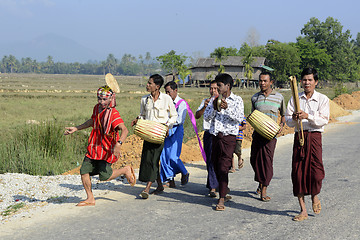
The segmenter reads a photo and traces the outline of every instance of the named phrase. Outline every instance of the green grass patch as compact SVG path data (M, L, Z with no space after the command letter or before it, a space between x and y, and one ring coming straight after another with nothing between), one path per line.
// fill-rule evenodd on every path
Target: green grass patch
M8 216L13 214L17 212L17 211L25 206L25 203L21 202L22 203L18 203L13 205L8 206L1 214L3 216Z

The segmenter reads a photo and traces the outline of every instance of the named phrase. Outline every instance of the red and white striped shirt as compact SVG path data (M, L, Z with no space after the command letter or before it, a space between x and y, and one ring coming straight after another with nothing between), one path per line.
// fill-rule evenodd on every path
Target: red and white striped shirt
M121 117L118 111L114 108L111 109L110 122L111 125L109 134L104 134L103 125L102 127L100 119L102 119L105 111L99 112L99 104L96 104L93 110L93 113L91 117L94 123L92 131L88 140L88 144L86 156L91 159L96 160L104 160L109 163L113 163L118 160L113 153L113 149L115 145L119 138L119 133L115 130L118 125L124 122Z

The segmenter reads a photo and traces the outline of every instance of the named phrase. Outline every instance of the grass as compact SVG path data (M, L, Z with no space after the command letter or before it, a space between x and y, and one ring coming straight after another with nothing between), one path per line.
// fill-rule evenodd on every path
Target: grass
M25 203L21 202L22 203L18 203L13 205L8 206L1 214L3 216L8 216L13 214L17 212L17 211L25 206Z
M87 139L91 129L84 130L69 136L63 136L63 132L66 126L72 126L81 124L90 118L94 106L97 102L96 91L99 87L105 84L104 76L84 75L57 75L35 74L0 74L0 173L9 172L19 172L38 175L49 175L62 173L77 166L84 156L86 149ZM117 109L129 130L129 134L134 134L130 122L139 114L141 97L146 94L145 86L146 80L142 77L116 77L120 86L121 92L116 95ZM194 114L203 99L209 96L208 88L178 88L179 95L186 100ZM243 98L246 116L251 113L251 97L258 89L245 89L233 88L233 92ZM184 126L184 143L195 135L190 121L187 117ZM335 96L334 89L318 89L330 98ZM283 95L286 102L291 98L291 91L287 89L279 90ZM202 118L196 121L198 130L202 131Z

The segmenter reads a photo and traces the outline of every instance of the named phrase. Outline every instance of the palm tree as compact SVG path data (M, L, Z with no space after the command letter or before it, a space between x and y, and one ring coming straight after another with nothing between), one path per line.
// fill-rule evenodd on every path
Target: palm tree
M243 62L245 69L245 73L244 75L247 79L247 87L249 87L249 80L252 79L253 75L253 67L252 69L251 65L254 60L254 58L252 56L252 51L251 51L243 58Z

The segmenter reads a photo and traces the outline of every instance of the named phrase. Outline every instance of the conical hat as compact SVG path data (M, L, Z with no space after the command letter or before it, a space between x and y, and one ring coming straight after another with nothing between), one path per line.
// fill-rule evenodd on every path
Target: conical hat
M120 93L120 89L118 84L116 80L112 74L111 73L107 73L105 77L105 80L108 86L116 93Z

